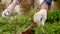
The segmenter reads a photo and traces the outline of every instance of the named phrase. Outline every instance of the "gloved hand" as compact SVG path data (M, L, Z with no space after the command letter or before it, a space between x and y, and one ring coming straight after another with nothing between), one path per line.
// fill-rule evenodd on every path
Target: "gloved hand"
M34 22L38 24L39 27L44 26L45 21L47 17L47 10L46 9L42 9L34 15Z
M2 12L2 17L7 17L11 15L11 10L7 9Z

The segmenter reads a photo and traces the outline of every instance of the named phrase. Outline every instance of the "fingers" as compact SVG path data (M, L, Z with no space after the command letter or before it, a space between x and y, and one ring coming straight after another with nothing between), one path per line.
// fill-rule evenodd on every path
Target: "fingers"
M4 12L2 13L2 17L5 17Z
M47 13L42 15L42 20L41 21L43 27L44 25L44 24L47 18Z
M43 10L41 10L34 15L34 22L38 24L39 28L41 26L44 26L45 21L46 21L47 16L47 12L44 8Z
M40 13L36 13L34 16L34 22L36 23L41 21L41 15L38 14Z
M43 17L38 18L38 19L37 23L39 27L44 26L44 24L46 20L47 17L43 15L40 15Z
M2 17L7 17L5 16L9 14L7 13L5 9L2 14Z
M46 16L44 16L43 18L42 16L41 24L43 27L46 20Z
M40 28L41 24L41 19L42 17L40 13L38 11L34 16L34 21Z
M9 9L5 9L2 14L2 17L7 17L11 15L11 10Z

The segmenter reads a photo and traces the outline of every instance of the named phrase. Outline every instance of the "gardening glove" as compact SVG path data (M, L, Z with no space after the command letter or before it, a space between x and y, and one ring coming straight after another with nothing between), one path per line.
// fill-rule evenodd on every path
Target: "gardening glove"
M34 22L38 24L39 27L44 26L45 21L47 17L47 10L46 9L42 9L34 15Z
M7 9L2 12L2 17L7 17L11 15L11 10L9 9Z

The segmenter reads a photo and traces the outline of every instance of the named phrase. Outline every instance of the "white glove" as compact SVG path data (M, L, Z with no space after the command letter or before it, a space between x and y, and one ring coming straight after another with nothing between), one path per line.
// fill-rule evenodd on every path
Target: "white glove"
M42 26L44 26L45 21L47 17L47 10L43 9L42 9L34 15L34 22L37 23L39 27Z
M2 17L7 17L11 15L11 10L7 9L2 12Z

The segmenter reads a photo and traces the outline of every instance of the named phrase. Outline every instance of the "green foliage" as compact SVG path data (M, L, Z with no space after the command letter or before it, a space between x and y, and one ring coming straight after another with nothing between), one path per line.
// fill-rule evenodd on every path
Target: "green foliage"
M60 21L60 10L50 10L47 15L47 21L52 22L58 21L56 22Z
M51 24L52 23L47 22L46 24L45 22L45 28L44 26L46 33L47 34L60 34L60 31L59 33L60 29L59 31L60 27L60 22L55 22Z
M15 22L16 24L16 29L17 27L16 32L18 34L22 31L24 30L29 26L30 26L33 20L33 15L34 17L35 12L31 11L29 14L22 16L18 16L16 12L16 15L14 12L14 17L12 16L8 18L4 18L0 17L0 34L14 34L14 28ZM51 10L48 12L48 16L47 21L49 22L45 23L45 25L44 27L46 34L60 34L60 22L59 19L60 21L60 10ZM42 34L41 28L36 25L33 29L35 30L35 34ZM58 21L59 21L58 23L57 21ZM17 20L16 19L17 17ZM17 24L16 22L17 21ZM52 23L51 24L51 22L52 22Z

